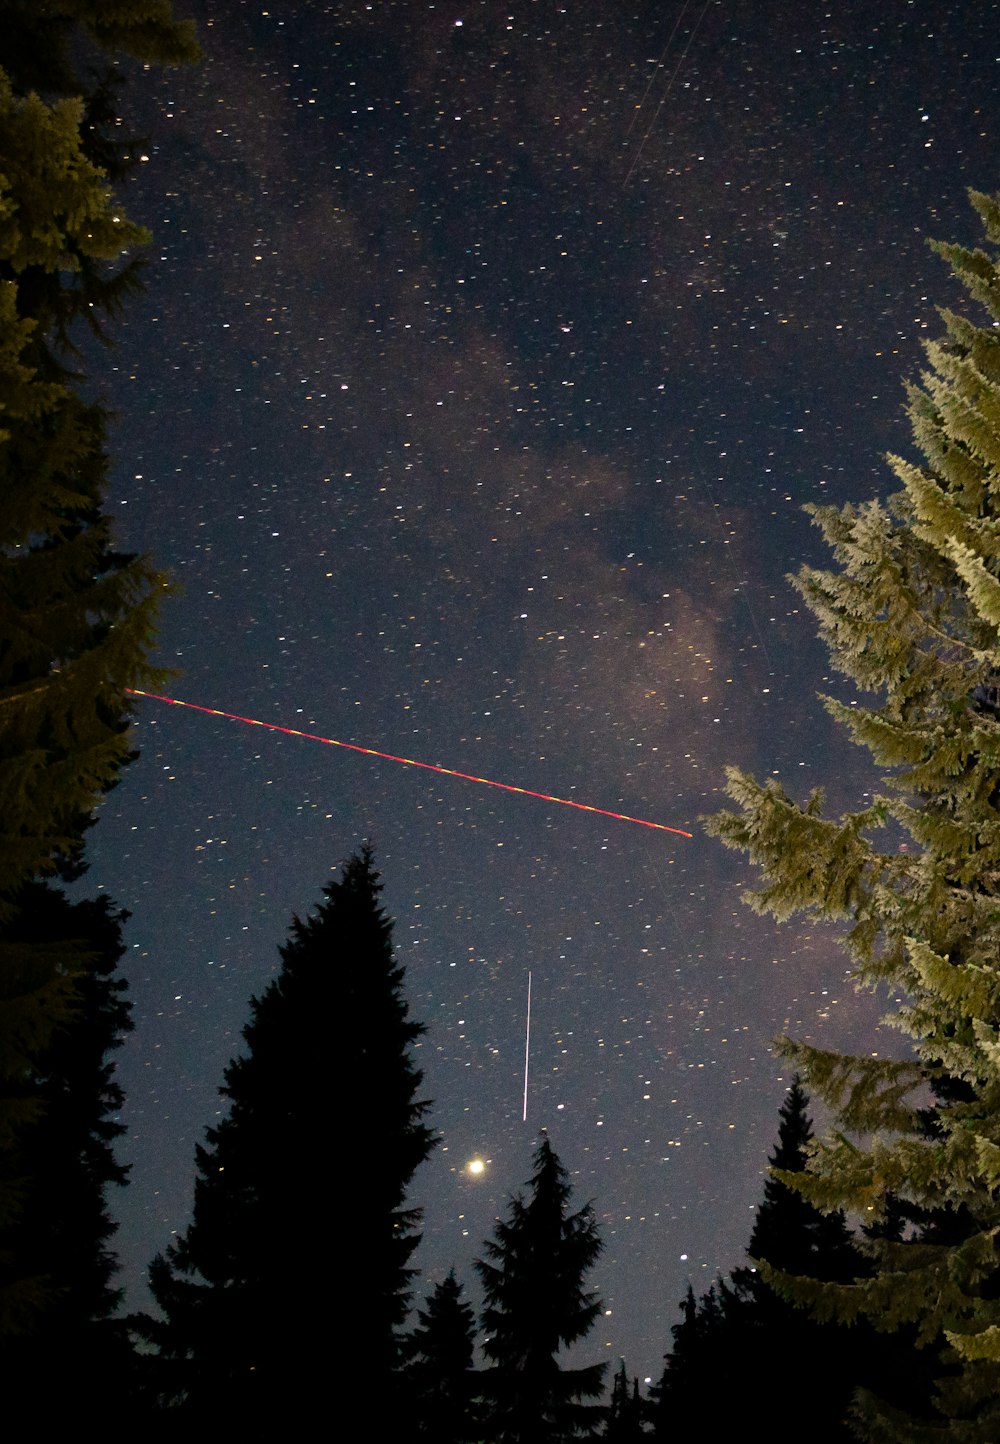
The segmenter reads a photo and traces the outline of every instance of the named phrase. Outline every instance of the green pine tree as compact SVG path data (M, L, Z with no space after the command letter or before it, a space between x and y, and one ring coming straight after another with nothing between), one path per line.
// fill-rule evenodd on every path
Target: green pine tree
M827 1052L787 1040L782 1045L837 1120L806 1173L781 1177L822 1209L845 1209L869 1221L870 1277L851 1284L776 1279L786 1294L825 1316L848 1321L866 1316L883 1331L912 1325L919 1351L911 1371L915 1378L937 1373L936 1418L921 1422L866 1396L860 1417L871 1440L1000 1439L1000 1256L1000 800L1000 353L1000 199L973 193L991 251L937 245L972 302L963 312L942 311L945 338L926 344L927 370L909 390L908 412L921 463L889 458L900 488L887 502L813 510L837 564L833 571L804 568L794 582L816 617L835 664L861 693L856 702L827 697L825 707L885 773L881 793L839 821L825 817L820 792L799 805L773 780L763 784L732 770L727 790L739 808L710 820L709 829L762 867L765 880L752 905L781 919L799 911L845 924L843 938L860 986L888 989L896 1002L889 1019L913 1044L903 1060ZM877 1225L900 1201L907 1208L960 1211L965 1222L957 1236L902 1235ZM927 1127L926 1104L936 1089L932 1129ZM985 310L985 322L971 319L976 304Z
M127 690L156 677L147 660L163 578L145 560L119 555L103 508L107 482L106 413L82 394L85 379L67 368L74 322L82 316L99 329L132 287L133 266L121 258L149 238L125 214L110 182L129 170L128 148L116 139L112 80L93 82L79 56L119 53L170 62L196 54L189 26L172 22L168 0L143 0L112 8L95 0L37 5L0 1L0 418L0 914L25 883L80 846L81 827L128 757Z
M379 903L381 885L368 847L347 862L313 917L294 920L277 978L251 1005L252 1019L243 1031L247 1050L227 1066L222 1092L230 1111L196 1151L197 1173L192 1223L150 1269L151 1288L165 1319L146 1321L142 1330L160 1351L155 1390L165 1403L185 1405L190 1413L257 1426L286 1419L292 1401L305 1419L328 1403L333 1324L318 1301L340 1301L338 1319L348 1319L363 1397L377 1399L382 1420L390 1417L400 1358L400 1330L406 1318L420 1213L406 1205L412 1176L433 1145L432 1131L422 1121L428 1106L416 1098L422 1077L410 1053L424 1029L410 1020L403 990L403 968L393 960L392 925Z
M604 1364L563 1369L559 1360L560 1351L584 1339L600 1313L600 1300L586 1287L585 1278L602 1249L591 1205L570 1214L570 1180L546 1136L535 1154L530 1198L513 1197L508 1219L497 1222L494 1239L485 1243L485 1258L476 1262L486 1302L482 1317L488 1366L482 1380L490 1414L486 1437L504 1444L540 1444L592 1436L604 1410L585 1401L600 1396Z
M113 7L96 0L0 0L0 1231L13 1226L30 1180L19 1175L15 1154L18 1131L36 1115L40 1100L20 1088L78 1005L77 982L84 961L18 940L17 913L28 887L79 855L88 818L130 754L127 691L156 679L148 660L163 578L144 560L119 554L104 507L107 481L106 414L69 363L74 323L85 316L99 331L134 285L134 273L122 254L142 243L146 234L126 217L110 183L127 168L127 155L115 138L111 79L92 80L91 65L112 66L116 53L169 63L195 54L190 26L173 22L168 0L139 0ZM31 1322L33 1285L12 1260L0 1292L0 1337Z

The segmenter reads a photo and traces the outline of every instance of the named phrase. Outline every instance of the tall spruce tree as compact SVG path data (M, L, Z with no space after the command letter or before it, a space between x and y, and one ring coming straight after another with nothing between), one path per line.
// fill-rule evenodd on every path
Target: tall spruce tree
M810 1433L817 1444L847 1444L854 1436L847 1419L855 1389L872 1378L873 1342L870 1329L840 1327L830 1322L818 1322L783 1298L763 1277L756 1263L761 1260L791 1276L846 1283L865 1273L867 1264L857 1249L842 1211L823 1212L786 1180L807 1170L813 1131L805 1092L796 1076L781 1107L777 1145L769 1156L770 1169L748 1247L751 1265L734 1270L730 1283L721 1286L721 1303L733 1373L744 1379L743 1399L766 1379L780 1393L785 1407L797 1418L811 1414Z
M731 1331L727 1331L719 1294L719 1286L715 1282L698 1300L689 1281L684 1298L680 1301L681 1317L671 1328L673 1343L659 1383L652 1389L654 1438L664 1444L711 1424L711 1433L723 1436L733 1423L730 1418L719 1419L719 1408L730 1409L736 1392L716 1390L715 1382L727 1376L732 1364ZM745 1417L741 1390L739 1401L741 1414Z
M806 1172L813 1135L806 1093L796 1075L779 1110L779 1128L776 1146L769 1156L770 1171L765 1181L763 1201L757 1210L748 1249L751 1260L766 1260L786 1273L840 1281L851 1281L863 1268L842 1211L823 1213L786 1180L788 1175ZM735 1272L734 1279L752 1292L758 1290L759 1276L751 1268Z
M942 310L945 338L926 344L927 368L909 392L908 414L922 463L889 458L900 488L887 502L813 510L838 566L833 571L803 568L794 583L814 613L835 664L861 691L856 703L827 697L826 709L887 773L881 794L838 820L825 817L820 792L797 804L774 780L761 784L734 769L727 788L738 809L710 820L708 828L762 867L765 883L750 901L782 920L798 910L847 924L842 937L861 986L888 989L897 1001L889 1021L912 1040L912 1056L901 1060L827 1052L785 1039L782 1045L835 1116L836 1128L820 1146L808 1172L782 1178L821 1208L845 1208L869 1220L870 1277L848 1285L775 1278L785 1293L829 1318L869 1317L882 1330L911 1325L924 1356L913 1359L912 1375L938 1374L935 1418L921 1421L865 1395L858 1408L870 1439L994 1441L1000 1437L1000 819L1000 401L1000 199L972 193L991 250L936 245L972 301L962 314ZM963 1228L925 1233L878 1227L900 1205L938 1217L948 1207L964 1219ZM927 1128L927 1096L934 1097L933 1127ZM976 303L986 312L985 323L972 319Z
M0 428L0 908L9 910L20 887L80 845L81 828L129 755L126 691L157 675L147 661L162 577L144 560L118 554L103 506L107 484L106 413L83 394L86 379L67 368L74 321L84 316L98 331L132 286L133 268L121 255L146 241L147 233L127 219L109 181L128 171L128 151L115 141L111 82L95 83L74 62L87 48L170 62L196 54L189 26L172 22L168 0L137 0L130 6L109 7L98 0L40 5L0 0Z
M134 271L121 257L145 239L145 233L126 218L110 184L128 168L126 149L116 142L111 82L91 79L91 65L111 67L117 54L165 63L194 57L192 27L173 22L168 0L139 0L113 7L96 0L53 0L44 4L0 0L0 1230L13 1226L30 1181L21 1176L15 1154L18 1131L36 1115L39 1100L21 1087L79 1004L75 983L84 961L27 942L16 918L27 888L79 853L87 819L129 755L127 691L157 676L147 661L162 579L146 561L117 553L105 509L107 415L69 364L75 322L85 318L98 330L134 285ZM0 1337L29 1324L38 1284L10 1257L0 1279Z
M489 1413L486 1436L504 1444L539 1444L592 1436L604 1412L599 1405L583 1402L600 1396L604 1364L564 1369L559 1362L560 1351L584 1339L600 1313L600 1300L586 1286L585 1277L602 1250L592 1206L570 1213L570 1180L546 1136L535 1154L529 1199L513 1197L508 1218L497 1223L494 1239L485 1243L485 1258L476 1262L486 1301L481 1321L486 1334L484 1349L489 1365L482 1378Z
M381 886L370 849L365 847L326 888L319 910L304 921L295 917L277 978L251 1005L252 1018L244 1030L246 1051L227 1066L222 1094L230 1110L196 1151L197 1173L192 1223L150 1269L151 1288L165 1319L147 1321L144 1332L160 1349L159 1396L202 1416L254 1423L307 1419L328 1403L334 1303L339 1323L348 1318L362 1397L377 1400L383 1422L392 1414L402 1326L406 1318L419 1213L405 1203L409 1182L433 1145L411 1050L424 1029L410 1019L403 991L404 969L393 960L392 924L379 904Z
M674 1345L657 1390L656 1437L665 1441L709 1422L721 1438L741 1433L754 1415L754 1398L779 1396L790 1417L811 1416L810 1435L820 1444L845 1444L854 1437L847 1424L848 1409L858 1383L872 1377L872 1340L869 1332L816 1322L777 1293L752 1263L715 1282L699 1301L690 1286L682 1306L682 1319L673 1329ZM841 1212L823 1213L785 1180L806 1170L812 1133L805 1091L796 1077L782 1103L777 1144L769 1158L771 1167L748 1247L751 1262L762 1258L791 1275L838 1281L851 1281L866 1268ZM724 1376L729 1384L725 1391L712 1390L712 1379Z
M424 1308L418 1311L419 1324L408 1340L405 1392L412 1436L439 1444L469 1444L481 1438L477 1402L477 1376L474 1368L475 1318L472 1308L464 1299L462 1289L452 1269L444 1280L434 1287Z

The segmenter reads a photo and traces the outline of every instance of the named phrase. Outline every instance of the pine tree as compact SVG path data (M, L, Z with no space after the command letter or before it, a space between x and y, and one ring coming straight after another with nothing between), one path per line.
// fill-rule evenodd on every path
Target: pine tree
M432 1133L422 1120L428 1106L416 1098L421 1079L410 1052L424 1029L410 1020L403 992L404 971L393 959L391 923L379 903L381 887L370 849L365 847L327 887L316 915L293 923L279 975L251 1005L252 1019L243 1031L247 1051L227 1066L222 1092L230 1111L196 1151L197 1175L192 1223L150 1270L151 1288L166 1319L145 1324L165 1363L157 1387L163 1398L209 1417L278 1422L293 1404L305 1414L328 1401L332 1326L317 1302L339 1300L348 1317L364 1396L378 1399L382 1419L388 1416L399 1358L399 1330L406 1318L419 1212L405 1206L408 1184L432 1146ZM338 1056L339 1081L331 1076L331 1054Z
M805 1173L813 1134L806 1093L796 1075L779 1110L778 1142L769 1157L770 1171L765 1181L763 1201L757 1210L748 1250L751 1260L766 1260L770 1265L789 1274L804 1275L826 1280L851 1281L861 1269L861 1262L842 1211L824 1213L787 1182L787 1175ZM749 1270L739 1270L733 1277L755 1288L758 1276Z
M12 1162L24 1181L21 1208L15 1221L0 1232L0 1277L26 1281L30 1327L0 1336L0 1367L9 1407L48 1427L96 1417L112 1393L119 1392L128 1346L120 1325L110 1321L121 1294L112 1284L117 1265L110 1244L117 1227L109 1216L108 1187L125 1185L127 1170L116 1160L112 1145L125 1131L117 1116L124 1101L111 1056L132 1026L117 965L125 950L121 935L125 915L105 897L73 902L52 883L29 884L19 901L17 916L4 935L9 946L45 950L53 957L85 958L86 970L78 977L76 1015L52 1036L34 1071L20 1081L20 1095L37 1110L35 1120L21 1131ZM59 1389L51 1388L52 1359L59 1358Z
M13 1227L28 1182L19 1175L14 1155L18 1131L32 1119L39 1101L20 1088L79 1004L76 986L84 961L15 939L18 907L35 878L54 875L81 851L83 830L98 801L129 757L127 689L147 685L158 675L149 665L155 610L164 582L147 561L118 554L105 510L107 416L67 364L74 322L85 317L99 329L134 285L134 273L120 257L146 237L123 213L109 181L122 175L127 159L114 139L109 84L89 80L90 62L120 53L163 62L193 57L192 33L172 20L168 0L140 0L112 7L94 0L39 4L0 0L0 952L0 1231ZM0 1293L0 1337L30 1322L34 1286L12 1260Z
M83 316L100 329L102 315L113 315L132 282L123 285L120 257L148 239L145 232L127 219L109 184L108 167L120 178L128 163L113 140L108 84L94 86L75 75L69 57L83 37L134 56L171 61L194 53L189 27L173 24L167 0L108 7L97 0L40 6L0 2L0 178L0 702L0 912L8 910L22 883L52 870L55 860L79 848L81 828L129 755L126 691L158 676L148 663L155 609L164 581L146 561L118 554L103 507L107 482L106 413L81 395L83 380L63 364L74 319Z
M602 1437L616 1444L638 1444L647 1437L644 1427L646 1413L645 1404L640 1395L638 1377L634 1378L630 1388L624 1357L613 1379L611 1400L607 1413L607 1419Z
M405 1392L413 1437L450 1444L470 1444L480 1438L476 1400L477 1375L474 1369L475 1321L472 1307L464 1300L462 1289L452 1269L444 1280L435 1286L424 1309L418 1311L419 1326L407 1341L409 1356Z
M806 1094L796 1076L781 1107L777 1145L769 1157L770 1168L748 1248L751 1265L735 1270L730 1284L723 1285L721 1301L733 1371L741 1373L747 1388L735 1392L744 1396L767 1379L794 1416L814 1415L809 1431L818 1444L847 1444L854 1436L846 1421L855 1388L870 1377L873 1343L870 1330L817 1322L787 1301L768 1284L757 1266L762 1261L789 1276L847 1283L866 1272L866 1264L855 1245L842 1211L824 1213L787 1182L790 1176L802 1175L807 1168L813 1134Z
M664 1444L704 1428L707 1416L711 1423L711 1433L722 1436L733 1425L730 1418L719 1419L718 1407L729 1408L737 1390L728 1386L724 1394L718 1391L715 1382L728 1375L733 1362L731 1334L726 1332L718 1285L714 1283L699 1301L689 1281L685 1296L680 1302L681 1318L671 1329L673 1347L665 1359L665 1367L659 1383L652 1389L654 1438Z
M673 1329L674 1345L657 1392L657 1437L667 1440L709 1418L720 1437L742 1432L755 1411L753 1399L780 1395L783 1407L792 1418L811 1413L810 1435L820 1444L846 1444L852 1437L845 1420L855 1387L869 1375L872 1340L868 1333L817 1323L770 1288L756 1266L761 1259L791 1275L848 1282L864 1271L864 1262L856 1249L842 1213L824 1214L785 1181L806 1170L812 1136L807 1097L796 1077L782 1103L777 1144L769 1158L772 1170L767 1179L748 1248L751 1264L735 1269L729 1279L718 1279L697 1302L691 1285L682 1306L682 1321ZM725 1376L729 1386L724 1392L712 1391L712 1379Z
M774 780L763 784L732 770L727 790L740 809L711 819L710 829L762 867L765 880L752 905L783 919L798 911L846 923L843 939L861 986L888 989L895 1002L889 1021L913 1041L910 1057L846 1056L785 1040L782 1046L835 1116L836 1128L819 1148L808 1173L783 1177L822 1209L844 1208L869 1220L870 1277L848 1285L777 1279L785 1293L829 1318L869 1317L883 1331L912 1325L919 1351L910 1373L938 1375L935 1422L906 1418L868 1396L861 1405L866 1437L882 1440L960 1439L972 1443L1000 1438L1000 1309L997 1240L1000 1223L1000 707L1000 306L1000 199L972 193L992 251L936 245L973 302L986 310L986 324L943 310L944 339L926 344L927 370L909 390L908 415L922 464L889 458L901 489L887 502L813 510L838 566L833 572L804 568L794 582L815 614L835 664L862 693L856 705L827 697L827 710L887 773L881 794L839 820L825 818L820 792L798 805ZM906 1209L960 1211L964 1227L941 1236L878 1226L900 1203ZM933 1127L927 1128L927 1098L934 1098Z
M581 1402L600 1396L604 1364L568 1369L560 1367L558 1354L584 1338L600 1314L600 1300L585 1287L585 1276L602 1251L593 1211L589 1204L574 1214L569 1212L570 1190L569 1177L545 1136L535 1155L528 1202L520 1194L512 1199L508 1219L497 1223L494 1239L485 1244L485 1259L476 1261L486 1301L481 1321L487 1337L483 1348L490 1365L482 1378L490 1410L487 1437L505 1444L538 1444L590 1436L602 1414L601 1407Z

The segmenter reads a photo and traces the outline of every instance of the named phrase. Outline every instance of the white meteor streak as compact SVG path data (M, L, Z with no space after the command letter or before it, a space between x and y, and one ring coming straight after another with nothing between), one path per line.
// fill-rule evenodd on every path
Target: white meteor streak
M524 1079L523 1114L522 1121L526 1122L527 1117L530 1044L531 983L532 974L529 969L528 977L526 1024Z

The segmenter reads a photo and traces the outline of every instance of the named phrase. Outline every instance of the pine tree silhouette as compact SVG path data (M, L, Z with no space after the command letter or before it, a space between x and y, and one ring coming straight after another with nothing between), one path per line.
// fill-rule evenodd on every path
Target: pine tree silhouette
M842 1281L853 1280L866 1268L841 1213L824 1214L785 1181L807 1167L812 1131L806 1094L796 1077L782 1103L777 1144L768 1158L773 1171L767 1178L748 1249L752 1263L734 1270L730 1279L718 1279L698 1301L689 1284L680 1323L673 1328L674 1345L657 1392L656 1437L665 1441L700 1424L722 1437L743 1431L763 1389L779 1394L795 1416L819 1403L809 1431L818 1444L847 1444L853 1437L846 1420L856 1387L869 1378L871 1333L816 1323L807 1311L799 1310L768 1285L755 1263L763 1260L794 1275ZM720 1391L712 1382L725 1377L727 1388Z
M424 1308L418 1311L419 1324L408 1341L407 1350L410 1360L407 1370L405 1392L415 1437L432 1441L436 1444L468 1444L480 1438L479 1411L476 1403L477 1377L473 1364L475 1337L475 1316L452 1269L444 1280L435 1286Z
M644 1425L647 1413L646 1403L640 1396L638 1376L634 1378L630 1387L624 1357L613 1379L611 1400L607 1412L607 1418L602 1438L616 1444L639 1444L647 1437Z
M37 882L22 890L15 916L1 929L7 948L75 968L76 1005L69 1020L54 1032L32 1071L22 1076L17 1097L31 1115L19 1131L8 1161L21 1190L21 1208L0 1234L0 1280L16 1279L29 1299L26 1327L0 1334L0 1368L9 1409L27 1414L43 1429L104 1417L112 1390L120 1393L130 1354L122 1323L110 1320L121 1294L113 1282L118 1262L110 1246L117 1226L110 1216L108 1190L126 1184L127 1170L115 1157L113 1144L126 1131L118 1119L123 1100L111 1056L133 1026L117 966L125 950L120 931L125 917L106 896L73 902L54 884ZM60 1388L50 1388L53 1360L59 1358Z
M280 1423L328 1402L334 1307L338 1328L347 1320L366 1396L379 1399L380 1418L389 1417L399 1356L399 1329L406 1317L419 1213L405 1205L408 1185L433 1144L410 1051L424 1030L410 1019L403 991L403 970L393 959L391 923L380 906L381 885L367 845L326 889L315 916L294 920L278 977L252 1005L243 1054L228 1065L222 1091L231 1108L198 1149L193 1223L150 1268L151 1287L166 1320L146 1320L145 1333L158 1345L162 1363L157 1389L163 1399L209 1416Z
M486 1301L482 1321L486 1336L484 1351L490 1364L482 1379L489 1406L488 1438L507 1444L529 1444L591 1436L604 1412L599 1406L582 1402L600 1396L604 1364L562 1369L557 1355L585 1337L598 1317L601 1301L586 1289L585 1276L602 1249L591 1205L571 1214L569 1179L546 1136L535 1154L528 1201L518 1194L511 1202L508 1219L497 1223L494 1239L485 1244L485 1258L476 1262Z

